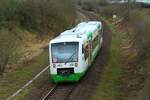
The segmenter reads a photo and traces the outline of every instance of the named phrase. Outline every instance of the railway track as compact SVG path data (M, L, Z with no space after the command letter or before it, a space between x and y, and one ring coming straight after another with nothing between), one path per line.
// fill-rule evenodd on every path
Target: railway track
M42 99L43 100L67 100L70 95L77 85L78 84L58 84L54 86Z

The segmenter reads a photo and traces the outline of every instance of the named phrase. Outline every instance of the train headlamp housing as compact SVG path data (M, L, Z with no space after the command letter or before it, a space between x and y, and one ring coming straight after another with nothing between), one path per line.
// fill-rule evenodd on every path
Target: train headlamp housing
M56 64L53 64L53 68L56 68Z

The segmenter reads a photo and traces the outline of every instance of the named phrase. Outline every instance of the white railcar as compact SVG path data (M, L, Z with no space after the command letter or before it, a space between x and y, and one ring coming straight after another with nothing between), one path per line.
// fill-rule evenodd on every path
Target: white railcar
M99 51L102 45L103 37L103 32L102 23L98 21L90 21L86 22L83 22L79 24L75 27L73 29L67 30L49 42L49 49L50 67L50 74L52 79L55 83L62 82L79 81L82 76L84 75L88 68L91 65Z

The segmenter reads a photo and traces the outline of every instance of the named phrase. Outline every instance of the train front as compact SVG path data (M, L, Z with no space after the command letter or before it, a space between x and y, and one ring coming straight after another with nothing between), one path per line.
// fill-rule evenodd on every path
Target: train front
M49 46L50 58L50 71L51 77L54 83L55 81L55 83L62 82L72 82L77 81L79 80L81 75L77 73L75 69L78 69L79 63L79 42L50 42Z

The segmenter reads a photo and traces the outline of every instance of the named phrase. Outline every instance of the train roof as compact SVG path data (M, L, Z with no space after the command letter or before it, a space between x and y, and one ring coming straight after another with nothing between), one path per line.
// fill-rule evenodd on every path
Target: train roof
M88 33L91 32L93 33L97 30L102 28L102 26L101 22L97 21L87 21L89 22L84 22L80 23L75 27L69 30L67 30L63 32L58 36L52 40L51 39L51 43L59 42L66 41L80 41L84 38L87 37Z

